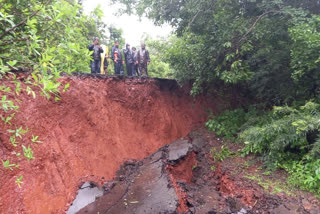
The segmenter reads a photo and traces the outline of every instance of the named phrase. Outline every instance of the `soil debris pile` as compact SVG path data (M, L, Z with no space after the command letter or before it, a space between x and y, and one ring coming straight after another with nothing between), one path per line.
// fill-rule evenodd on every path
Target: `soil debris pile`
M312 209L305 209L302 197L290 197L283 195L269 194L254 182L244 179L232 170L231 165L226 164L213 171L210 167L212 163L207 153L214 144L204 137L191 133L187 138L178 140L160 149L150 156L140 161L131 160L123 164L118 172L115 180L110 181L101 187L105 190L104 195L78 212L78 214L94 214L98 213L105 214L140 214L159 213L163 214L167 213L174 214L247 214L259 213L278 214L316 214L320 207L313 206ZM237 189L231 190L231 188L236 186ZM225 178L228 174L228 180ZM229 189L225 186L231 186Z

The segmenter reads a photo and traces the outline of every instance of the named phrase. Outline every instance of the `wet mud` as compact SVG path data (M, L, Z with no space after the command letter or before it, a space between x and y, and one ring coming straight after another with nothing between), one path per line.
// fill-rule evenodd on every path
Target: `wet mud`
M320 208L318 201L303 194L299 196L291 197L284 194L271 194L265 190L255 182L246 179L234 172L233 165L226 162L217 165L217 169L213 171L211 167L213 163L208 154L211 148L219 144L218 140L213 140L204 136L208 133L197 134L191 133L186 138L175 141L169 145L165 146L150 156L140 161L130 160L123 164L117 173L117 177L113 180L100 187L104 190L104 195L92 203L80 210L77 214L130 214L149 214L153 213L166 214L252 214L256 213L267 214L314 214L319 213Z

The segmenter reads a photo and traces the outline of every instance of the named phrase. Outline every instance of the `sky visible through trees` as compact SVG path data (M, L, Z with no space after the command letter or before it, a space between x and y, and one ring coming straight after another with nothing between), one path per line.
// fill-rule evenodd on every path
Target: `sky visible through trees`
M137 15L131 15L123 14L119 17L119 10L122 6L118 4L114 4L109 0L83 0L83 8L86 13L90 13L93 9L99 5L104 13L104 17L102 19L106 24L111 25L115 27L123 30L123 37L127 43L134 45L139 45L147 36L151 36L152 38L163 37L168 37L173 28L168 25L160 26L155 26L153 22L145 17L140 19Z

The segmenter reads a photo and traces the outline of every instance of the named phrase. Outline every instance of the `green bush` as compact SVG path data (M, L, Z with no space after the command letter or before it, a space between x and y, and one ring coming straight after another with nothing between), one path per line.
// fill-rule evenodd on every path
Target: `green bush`
M242 126L252 118L256 118L257 114L258 116L258 111L256 110L256 106L251 106L247 112L243 109L228 110L216 116L210 115L209 119L206 124L206 126L210 131L215 132L216 135L223 137L230 140L235 140Z
M275 168L278 164L288 160L301 160L303 156L308 154L314 157L319 156L320 146L317 134L319 132L320 124L320 119L319 104L309 102L299 108L287 107L289 106L281 107L274 107L273 111L268 114L269 120L266 120L259 125L248 126L247 128L242 131L239 137L241 141L243 141L245 145L244 152L246 154L252 153L261 154L269 167Z
M268 169L273 170L277 168L285 169L290 175L288 181L292 184L301 188L320 195L320 104L311 101L301 106L291 107L287 106L279 107L274 107L273 110L266 112L258 111L252 107L247 111L242 109L238 109L231 111L226 111L219 115L210 119L206 125L210 131L214 131L218 135L235 141L238 133L238 140L244 143L243 154L247 155L252 153L258 155Z
M304 105L296 108L287 106L281 107L274 107L274 109L258 119L262 120L260 124L253 124L251 125L245 124L246 128L240 133L239 138L245 145L243 151L245 155L252 153L259 154L261 158L269 169L284 168L290 175L289 182L304 189L320 195L320 134L320 105L313 102L308 102ZM263 121L263 117L268 119Z
M284 163L281 167L288 171L290 175L288 180L290 184L300 187L302 189L307 190L316 194L319 196L320 194L320 159L315 159L310 156L306 155L301 161L293 161Z
M235 110L229 111L225 111L221 114L217 116L211 116L211 117L206 124L206 126L210 131L215 132L216 135L224 137L231 140L235 140L235 137L238 132L240 127L246 120L246 114L243 109L237 109Z

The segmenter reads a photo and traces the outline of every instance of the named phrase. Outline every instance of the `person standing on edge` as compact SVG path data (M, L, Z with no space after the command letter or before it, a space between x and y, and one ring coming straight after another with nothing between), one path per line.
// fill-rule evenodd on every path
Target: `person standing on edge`
M100 47L99 42L99 38L97 37L95 37L93 41L93 43L88 46L89 51L93 51L92 55L91 68L91 73L95 74L99 74L100 72L101 61L101 57L100 54L104 52L102 48Z
M134 47L132 47L132 51L134 63L133 68L133 76L139 76L138 70L138 66L136 62L137 60L137 55L136 48Z
M124 60L123 62L121 51L119 47L119 42L117 41L116 40L115 45L112 49L111 53L111 57L114 63L115 69L115 74L118 75L122 74L123 70L123 68Z
M127 74L129 76L133 76L134 62L135 62L134 59L133 53L131 49L130 50L130 45L128 44L126 44L126 49L124 50L125 62L126 62Z
M147 67L148 66L150 62L150 58L148 50L145 49L145 44L143 43L141 44L141 48L137 53L137 54L136 64L138 64L139 72L141 76L148 76Z

